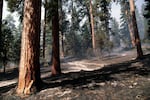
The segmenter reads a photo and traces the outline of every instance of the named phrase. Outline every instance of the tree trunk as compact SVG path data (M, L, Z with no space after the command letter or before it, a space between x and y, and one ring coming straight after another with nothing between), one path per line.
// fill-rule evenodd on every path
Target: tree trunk
M132 27L133 27L131 22L129 20L128 22L128 26L130 34L131 42L133 47L135 47L135 36L134 36Z
M64 37L62 30L61 32L61 48L62 46L61 50L62 48L61 53L61 55L64 59L65 54L64 53L64 42L63 38L64 40L63 35Z
M126 14L128 18L127 17L129 31L130 33L131 42L133 47L135 47L135 38L133 28L133 26L130 14L129 15L128 11L126 11Z
M7 59L7 53L5 48L4 51L5 49L3 60L3 72L5 75L6 71Z
M39 88L41 84L40 73L40 66L39 62L40 50L40 30L41 12L41 0L25 0L24 5L24 11L23 28L22 36L21 51L21 55L19 69L19 77L17 90L17 94L30 94L34 92Z
M52 37L53 41L52 46L53 51L52 54L53 52L52 57L52 68L51 69L52 75L56 75L61 74L60 62L59 47L59 21L58 16L59 18L58 9L58 0L53 0L53 10L54 8L53 12L54 10L52 17Z
M2 30L1 26L2 28L2 20L3 8L3 0L0 0L0 44L1 42ZM1 47L1 43L0 45Z
M63 21L62 16L63 16L62 13L62 0L58 0L60 1L60 17L59 15L60 19L59 17L60 21L59 19L60 24L60 28L61 38L61 56L64 57L64 39L63 41L64 37L63 39L64 34L63 36L62 23L62 19Z
M135 9L134 0L129 0L130 6L131 19L132 19L133 28L135 39L135 43L137 51L137 58L142 58L143 56L143 52L141 47L141 43L138 31L136 19L135 13Z
M46 18L47 14L46 16L47 9L46 4L47 4L47 0L45 0L45 6L44 10L45 8L44 19L43 32L43 52L42 52L43 54L43 58L45 58L45 42L46 30Z
M90 0L90 7L89 11L90 17L90 25L92 38L92 41L93 53L95 53L96 46L95 45L95 39L94 26L94 21L92 7L92 0Z

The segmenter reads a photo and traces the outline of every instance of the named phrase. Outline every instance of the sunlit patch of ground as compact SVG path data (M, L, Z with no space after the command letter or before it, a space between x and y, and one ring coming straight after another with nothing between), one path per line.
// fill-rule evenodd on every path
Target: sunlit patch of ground
M150 56L148 56L143 60L133 60L136 58L136 54L135 50L132 50L132 51L117 53L107 56L102 57L104 58L99 59L99 57L95 57L84 59L69 59L69 61L68 61L64 59L61 64L63 75L59 77L50 78L50 67L41 67L42 77L45 82L49 82L49 86L43 89L39 92L26 98L28 100L150 100ZM17 82L17 77L11 80L0 81L0 88L8 85L13 84ZM20 98L8 92L7 94L11 94L0 97L0 100L5 99L9 100L10 99L21 100ZM149 52L144 53L148 55Z

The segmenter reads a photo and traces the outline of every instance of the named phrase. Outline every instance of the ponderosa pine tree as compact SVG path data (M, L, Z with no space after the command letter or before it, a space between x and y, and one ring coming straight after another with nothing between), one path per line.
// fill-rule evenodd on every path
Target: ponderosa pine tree
M1 40L2 30L1 26L2 28L2 20L3 8L3 0L0 0L0 48L1 46ZM1 47L0 49L0 54L1 52Z
M44 4L44 8L45 12L44 11L44 16L43 29L43 42L42 55L44 59L45 57L45 42L46 38L45 40L46 36L46 26L47 22L46 24L47 20L47 0L45 0Z
M89 3L89 13L90 23L90 27L91 31L92 41L93 53L97 52L95 50L96 48L95 37L94 24L93 10L92 4L92 0L90 0Z
M148 40L150 40L150 0L145 0L146 4L145 8L144 11L145 9L144 16L147 20L148 27L146 31L147 31L145 35L145 38Z
M126 18L128 26L128 30L129 28L131 42L133 47L135 46L135 38L133 30L133 26L131 17L130 12L129 2L126 1L126 0L122 0L124 1L124 6L123 4L124 8L125 12L124 12L127 18Z
M23 24L23 28L21 44L21 55L19 69L19 76L17 90L16 89L17 94L31 94L31 93L36 91L40 87L41 83L40 74L40 66L39 62L40 50L40 33L41 9L41 0L25 0L24 3L24 11Z
M137 51L137 58L142 58L143 56L143 52L141 47L141 43L138 30L136 19L135 11L135 7L134 0L129 0L130 7L130 11L132 24L134 34L135 38L135 44Z
M64 17L62 8L63 4L62 6L62 0L59 0L59 10L60 8L59 12L60 10L59 15L59 26L61 27L59 27L61 35L61 56L64 57L64 35L62 27L64 26L62 26L63 24L63 15Z
M53 8L52 12L53 10L52 15L52 40L53 38L52 47L52 69L51 67L52 77L53 75L57 75L61 74L60 61L59 46L59 21L58 6L58 0L52 0L52 8L53 6L52 10Z

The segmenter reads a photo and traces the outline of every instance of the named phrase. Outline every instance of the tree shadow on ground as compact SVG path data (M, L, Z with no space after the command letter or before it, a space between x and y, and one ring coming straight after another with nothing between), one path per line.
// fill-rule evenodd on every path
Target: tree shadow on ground
M115 59L122 58L122 56L114 55L110 55L102 57L102 59L103 61L108 60Z
M150 54L147 55L146 54L142 60L133 60L120 63L106 66L100 69L91 71L86 71L82 70L77 72L74 72L64 73L59 76L56 76L43 78L44 83L43 86L42 90L50 88L59 87L63 87L63 88L67 87L72 88L81 87L88 84L93 82L96 83L105 82L110 81L119 80L118 77L114 77L114 75L118 74L127 73L125 74L135 75L146 76L150 75ZM0 87L0 93L4 93L8 91L16 86L16 83L4 87ZM10 79L9 77L11 77L11 74L7 76L8 78L9 79ZM125 79L124 77L121 79ZM18 73L17 71L16 73Z
M0 95L3 93L5 93L11 90L12 89L14 89L16 87L17 83L13 83L15 84L7 85L9 86L0 87Z
M13 70L8 71L4 74L5 73L0 73L0 82L4 81L8 81L14 79L18 77L18 68L14 68ZM11 84L6 86L0 87L0 96L2 92L3 93L4 93L10 90L11 89L16 87L16 82L15 84Z
M136 75L145 76L150 75L150 54L143 56L143 59L138 59L124 62L116 64L106 66L100 69L92 71L86 71L82 70L78 72L73 72L65 73L59 76L55 76L51 77L43 78L43 81L47 82L43 88L43 89L50 88L59 87L57 86L66 87L75 88L81 86L86 85L93 82L97 83L109 81L118 80L120 80L116 77L113 76L116 74L121 74L123 73L132 75Z
M4 74L3 72L0 72L0 81L12 80L13 79L17 77L18 77L18 72L19 74L18 69L19 68L13 68L13 69L8 71Z

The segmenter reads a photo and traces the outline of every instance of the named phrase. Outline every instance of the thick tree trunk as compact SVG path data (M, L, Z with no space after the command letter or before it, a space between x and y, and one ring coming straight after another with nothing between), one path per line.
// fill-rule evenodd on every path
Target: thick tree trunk
M137 51L137 58L142 58L143 56L143 52L141 47L141 43L138 31L136 19L135 13L135 9L134 0L129 0L130 6L130 11L132 20L133 28L135 39L135 43Z
M40 54L40 30L41 12L41 0L25 0L24 5L24 11L23 28L22 36L21 51L21 56L19 68L19 77L17 91L15 91L19 94L31 94L31 93L36 91L40 87L41 83L40 74L39 54Z
M92 7L92 0L90 0L90 6L89 10L90 18L90 25L92 38L92 41L93 53L97 52L95 51L96 47L95 42L95 38L94 25L94 21Z
M58 0L53 0L53 5L54 3L53 8L54 9L53 12L54 10L52 17L52 37L53 41L52 46L53 51L52 54L53 52L52 57L52 68L51 69L52 75L56 75L61 74L60 62L59 47L59 21L58 17L59 19L58 8Z

